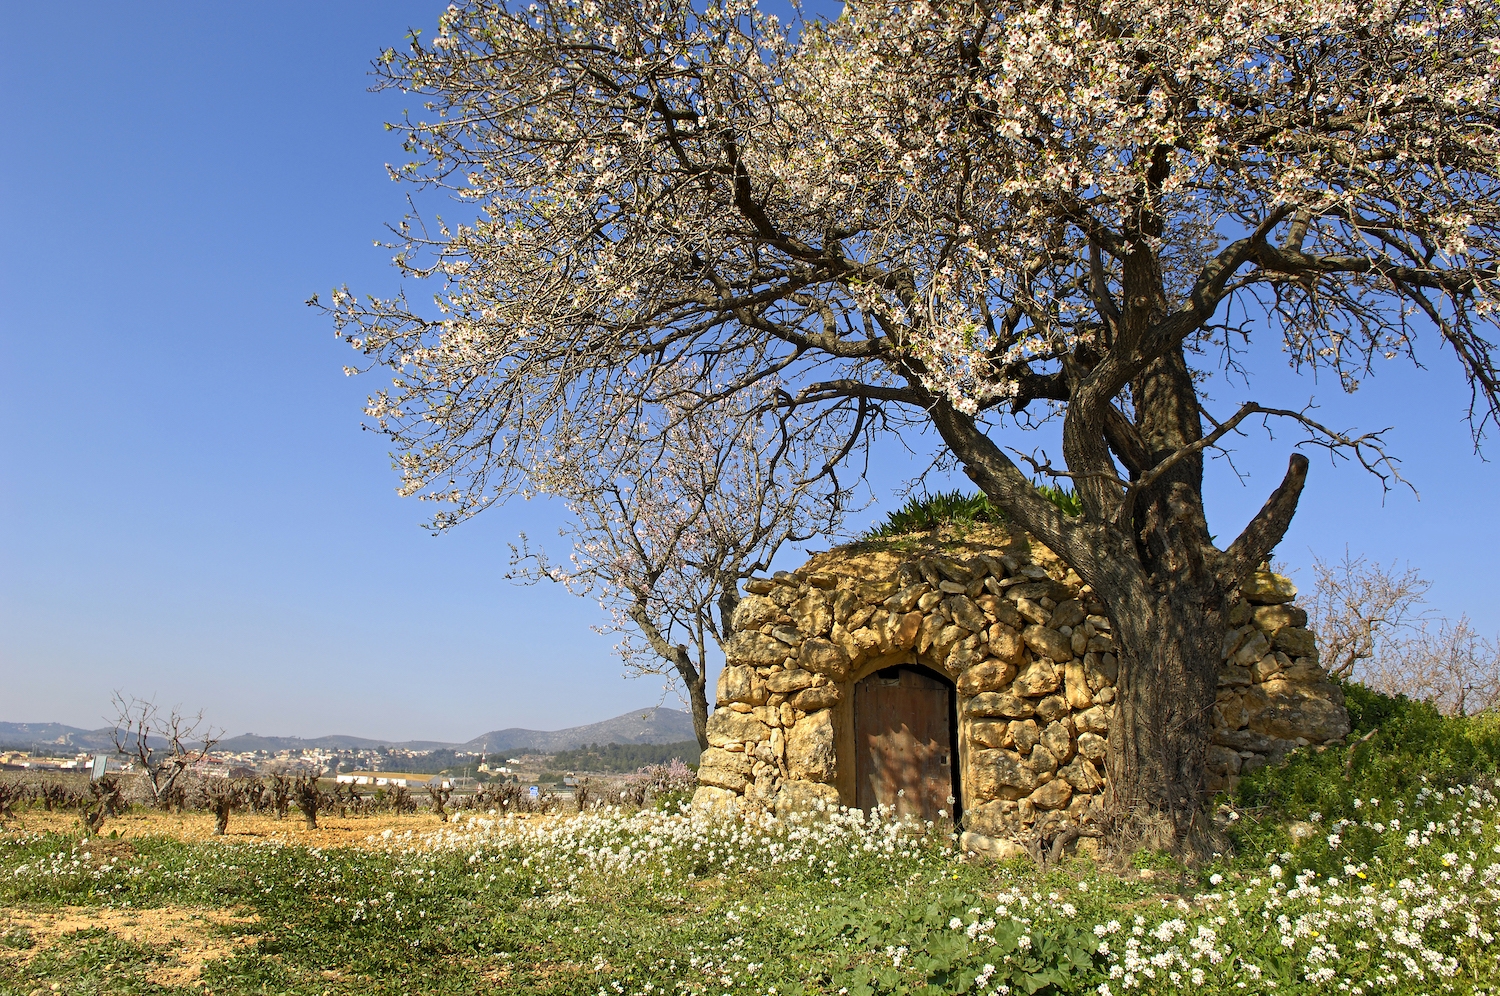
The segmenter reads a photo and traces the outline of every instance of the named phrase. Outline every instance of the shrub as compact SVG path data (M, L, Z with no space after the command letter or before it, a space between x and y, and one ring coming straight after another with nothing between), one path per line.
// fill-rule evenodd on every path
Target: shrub
M1003 512L994 506L984 494L969 494L956 490L949 492L910 497L901 508L888 514L886 521L865 534L866 539L903 535L916 532L929 531L949 523L970 524L978 522L997 523L1005 521Z
M1073 490L1056 484L1038 484L1037 488L1038 492L1054 504L1065 516L1076 517L1082 514L1081 500Z
M1283 849L1286 842L1286 826L1291 821L1307 821L1314 814L1325 820L1356 819L1361 816L1355 800L1382 799L1410 804L1418 793L1471 784L1500 772L1500 718L1492 714L1469 718L1444 716L1429 703L1388 696L1351 682L1344 687L1352 728L1343 745L1295 750L1282 765L1267 766L1244 777L1235 797L1250 819L1235 827L1239 846L1249 852Z
M1004 511L991 503L986 495L955 490L919 496L911 496L901 508L888 514L886 521L868 531L862 538L871 539L899 536L917 532L930 531L945 525L969 526L978 523L1004 523L1006 519ZM1069 517L1081 515L1081 502L1072 490L1057 485L1039 484L1036 490Z

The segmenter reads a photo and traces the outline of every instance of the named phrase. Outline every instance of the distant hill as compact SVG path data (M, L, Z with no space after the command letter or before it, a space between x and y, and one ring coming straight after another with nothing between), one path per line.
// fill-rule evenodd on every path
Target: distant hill
M547 752L575 749L586 744L650 744L673 743L696 738L689 712L660 707L635 710L602 722L555 731L540 731L518 728L493 731L463 743L427 741L398 742L339 735L312 738L276 737L245 734L225 738L218 744L219 749L236 752L313 749L336 750L370 750L386 747L418 751L445 749L487 753L529 746ZM80 750L104 750L113 747L110 727L92 731L53 723L0 723L0 749L69 748Z
M630 712L602 722L550 732L513 728L487 733L468 742L458 749L487 752L504 751L523 746L530 746L546 752L576 749L586 744L664 744L696 739L691 716L687 711L659 707Z
M94 743L97 735L102 734L105 742L99 746L112 746L109 729L91 731L55 723L0 723L0 749L30 750L34 747L96 749Z

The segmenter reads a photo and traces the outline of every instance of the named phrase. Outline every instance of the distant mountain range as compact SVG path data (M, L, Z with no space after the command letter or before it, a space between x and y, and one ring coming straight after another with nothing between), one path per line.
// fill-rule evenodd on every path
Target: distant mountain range
M553 731L541 731L513 728L489 732L462 743L427 741L397 742L339 735L311 738L257 736L249 733L220 740L217 749L235 752L262 750L272 752L303 749L354 750L388 747L418 751L444 749L474 752L500 752L528 746L547 752L575 749L589 743L674 743L696 739L691 717L687 711L659 707L635 710L602 722ZM81 751L112 749L112 728L89 730L52 723L0 723L0 749L75 748Z

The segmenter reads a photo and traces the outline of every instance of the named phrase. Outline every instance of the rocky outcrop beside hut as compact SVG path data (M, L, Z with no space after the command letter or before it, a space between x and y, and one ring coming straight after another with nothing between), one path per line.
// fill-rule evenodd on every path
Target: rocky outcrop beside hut
M938 552L860 546L819 555L801 570L750 581L734 618L699 773L698 805L733 803L776 811L855 803L855 731L851 698L860 679L902 665L924 667L953 685L959 796L965 827L994 836L1060 820L1086 822L1096 811L1105 782L1103 763L1114 705L1117 668L1112 622L1086 585L1052 553L1024 536L993 527L977 527L965 542L949 544ZM1296 590L1285 578L1261 571L1232 610L1213 718L1212 788L1229 788L1244 773L1298 746L1341 738L1349 729L1340 687L1321 669L1305 612L1294 604Z

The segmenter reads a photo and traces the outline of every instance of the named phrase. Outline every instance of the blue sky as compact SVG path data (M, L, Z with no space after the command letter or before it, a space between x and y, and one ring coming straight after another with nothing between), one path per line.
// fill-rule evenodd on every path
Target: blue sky
M374 381L342 376L350 352L303 300L345 281L359 291L387 292L397 285L386 254L370 244L403 209L403 190L386 180L383 163L400 157L399 142L380 125L403 106L399 98L366 93L368 60L412 25L429 27L440 5L368 3L92 6L70 10L66 27L43 5L8 7L12 47L3 63L9 137L0 172L8 232L0 254L0 720L102 725L112 688L184 704L233 732L464 739L501 726L552 728L597 720L657 701L657 681L623 681L595 605L555 589L518 589L502 579L515 535L552 536L558 511L539 502L496 509L438 539L418 528L425 509L398 499L382 440L361 430L360 404ZM1467 393L1448 355L1427 349L1425 371L1394 364L1351 397L1288 373L1275 348L1256 357L1255 398L1298 406L1316 394L1324 420L1340 426L1397 426L1390 439L1422 501L1401 490L1385 498L1363 472L1315 458L1307 496L1280 558L1304 571L1313 553L1409 560L1435 582L1432 603L1449 616L1469 612L1484 633L1500 628L1495 572L1497 467L1475 457L1462 416ZM1234 532L1278 482L1294 435L1250 435L1236 456L1247 486L1216 464L1210 480L1211 518L1220 536ZM917 465L893 444L875 463L881 494ZM1253 395L1244 385L1220 385L1215 394L1225 410ZM1028 449L1038 441L1015 433L1004 442Z

